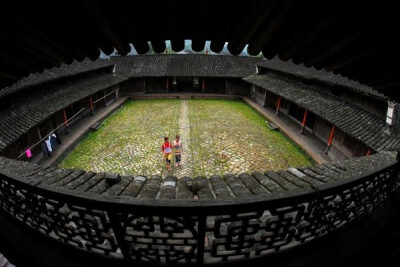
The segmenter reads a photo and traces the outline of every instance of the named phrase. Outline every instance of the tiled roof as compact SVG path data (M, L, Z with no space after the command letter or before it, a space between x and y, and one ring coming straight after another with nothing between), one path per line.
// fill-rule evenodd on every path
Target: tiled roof
M360 141L369 147L377 151L399 149L400 147L400 136L385 131L385 120L361 108L335 96L321 92L299 84L266 75L253 75L243 79L248 82L289 100L306 109L311 111L318 116L341 129L343 132Z
M27 180L31 185L36 186L42 184L75 191L82 193L86 192L114 196L125 196L142 199L193 199L195 192L199 199L218 199L257 195L267 195L289 191L300 190L319 185L341 180L373 171L396 161L396 153L388 152L382 152L369 156L309 167L291 168L287 170L258 172L237 174L228 174L224 176L200 177L193 178L185 177L179 178L170 176L163 179L159 176L146 177L142 176L122 176L120 181L115 184L107 184L104 173L96 173L89 171L65 169L61 169L0 157L0 173L11 173ZM196 190L189 189L196 188Z
M93 72L100 69L109 68L116 64L116 72L117 76L136 77L196 76L201 77L236 77L240 78L250 75L255 72L255 64L264 60L260 58L237 57L231 56L217 56L194 54L192 55L150 55L117 57L113 57L109 60L99 59L95 61L85 60L82 62L75 62L70 65L63 64L61 67L46 70L42 73L31 74L30 76L22 79L12 86L0 89L0 98L26 89L33 86L43 85L61 78L69 78L84 73Z
M76 62L76 61L69 65L65 64L62 65L58 68L54 68L46 70L41 73L32 74L27 77L20 80L12 86L0 89L0 98L20 91L30 87L44 84L48 82L54 81L58 79L71 77L80 74L94 71L105 68L109 68L114 65L108 60L99 59L95 61L85 60L81 62Z
M264 60L261 58L237 57L232 56L210 55L190 54L192 55L149 55L122 57L111 57L110 62L116 63L116 72L131 77L157 77L176 76L207 77L236 77L241 78L255 73L255 64Z
M74 82L63 85L56 86L44 94L37 95L24 101L17 106L0 113L0 152L9 145L16 141L33 127L41 123L55 113L71 104L96 92L117 84L126 79L125 78L109 74L85 79L85 80Z
M277 73L282 73L291 75L310 80L317 80L325 83L330 85L339 86L344 88L370 97L382 101L387 101L388 98L384 95L371 87L363 85L356 81L350 80L340 75L337 75L331 72L328 72L322 69L318 70L313 67L309 68L303 64L295 65L291 60L286 62L279 59L280 58L275 58L270 60L266 60L257 64L259 66L267 69Z

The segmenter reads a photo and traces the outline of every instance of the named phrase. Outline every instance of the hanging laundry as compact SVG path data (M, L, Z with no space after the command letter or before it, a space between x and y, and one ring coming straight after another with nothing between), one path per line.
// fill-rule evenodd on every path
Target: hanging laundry
M52 152L53 151L50 140L50 137L44 141L46 145L49 152Z
M27 158L31 158L32 156L31 150L29 148L28 150L27 148L26 153Z
M49 136L50 142L53 150L55 150L58 146L58 144L57 139L55 134L51 134L53 135Z

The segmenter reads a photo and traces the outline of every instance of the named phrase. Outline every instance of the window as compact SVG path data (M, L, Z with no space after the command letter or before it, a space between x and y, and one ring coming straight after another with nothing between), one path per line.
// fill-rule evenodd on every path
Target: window
M195 77L193 79L193 85L194 87L198 87L199 85L199 78Z

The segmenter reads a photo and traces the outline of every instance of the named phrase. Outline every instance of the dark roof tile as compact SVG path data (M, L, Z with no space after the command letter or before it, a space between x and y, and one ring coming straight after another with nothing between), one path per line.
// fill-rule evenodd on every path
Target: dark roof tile
M250 75L255 72L255 67L256 63L263 62L262 58L235 57L233 56L218 56L202 55L196 54L198 55L148 55L124 57L112 57L109 61L116 64L116 73L130 77L171 77L175 76L206 77L236 77L240 78Z
M49 91L44 94L39 94L26 100L15 107L13 107L5 111L0 114L0 151L4 150L7 146L16 141L33 127L42 122L57 112L77 101L101 90L117 84L124 80L124 77L115 76L111 74L105 74L100 76L90 77L85 80L72 82L64 85L55 86Z
M76 61L69 65L63 64L58 68L53 68L46 70L41 73L36 73L32 74L27 77L20 80L16 83L10 87L6 87L0 90L0 98L26 89L33 86L42 85L55 80L63 78L68 78L79 74L93 72L102 69L106 68L110 68L115 64L107 60L99 59L95 61L87 60L80 62Z
M290 168L286 171L268 171L264 174L258 171L251 174L227 175L223 178L219 176L214 176L209 179L202 177L198 177L193 181L188 176L177 181L175 177L163 179L157 175L147 178L139 176L135 178L123 175L118 183L109 186L104 178L104 173L85 172L80 170L70 170L50 168L26 162L11 159L0 156L0 174L6 174L11 173L25 179L30 184L37 186L43 183L55 188L63 188L67 190L74 190L78 194L85 192L107 195L120 195L148 199L192 199L195 193L202 199L212 199L214 195L218 198L249 196L259 194L279 193L285 190L295 190L321 184L329 183L338 180L369 172L377 168L396 162L396 153L385 151L368 156L340 161L317 166ZM187 182L193 182L193 186L197 183L198 188L194 191L188 186Z
M339 86L348 90L354 91L361 94L368 96L381 101L386 101L387 97L381 93L371 87L363 85L356 81L350 80L340 75L337 75L331 72L328 72L324 70L318 70L313 67L309 68L303 64L295 65L291 60L287 61L283 61L278 58L274 58L270 60L266 60L262 62L257 64L258 66L266 69L278 74L281 73L287 74L298 77L308 80L316 80L325 83L329 85Z
M289 100L302 107L309 110L333 125L334 125L350 136L359 140L369 147L377 151L382 151L383 149L392 150L396 150L400 148L393 140L400 137L399 135L385 131L385 120L361 108L332 95L318 91L302 85L267 75L254 75L242 79L248 82L282 97Z

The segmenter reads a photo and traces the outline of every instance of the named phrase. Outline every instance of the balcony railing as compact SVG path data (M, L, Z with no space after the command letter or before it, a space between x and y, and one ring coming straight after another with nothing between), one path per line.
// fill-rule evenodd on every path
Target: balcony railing
M58 241L91 253L135 262L149 262L165 264L192 263L203 265L214 263L222 263L264 256L286 250L293 250L311 241L333 233L373 210L390 196L399 186L399 164L396 162L364 175L303 190L270 195L209 200L160 200L136 199L122 196L111 197L95 194L75 192L43 185L34 186L27 180L9 175L0 175L0 214L8 214L32 229Z

